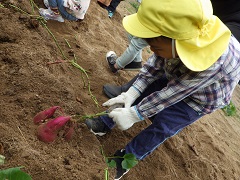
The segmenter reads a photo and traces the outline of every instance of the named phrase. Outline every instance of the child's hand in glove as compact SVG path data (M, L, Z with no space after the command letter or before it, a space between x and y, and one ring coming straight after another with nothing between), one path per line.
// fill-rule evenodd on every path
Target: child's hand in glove
M109 113L109 117L111 117L116 124L120 130L126 130L132 126L133 124L142 120L144 120L144 119L138 112L135 106L128 108L118 108L114 109Z
M111 106L115 104L124 104L125 106L123 107L128 108L133 104L133 102L140 96L140 92L136 89L134 87L130 87L128 91L120 94L120 95L107 101L104 104L103 102L103 106Z

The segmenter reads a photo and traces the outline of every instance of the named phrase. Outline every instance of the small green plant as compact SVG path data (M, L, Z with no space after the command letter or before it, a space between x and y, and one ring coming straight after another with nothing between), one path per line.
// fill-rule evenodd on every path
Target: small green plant
M3 180L32 180L32 178L30 177L31 176L21 170L21 168L24 168L22 167L15 167L13 168L6 169L4 170L0 170L0 179Z
M107 165L107 167L105 169L105 180L109 180L109 168L116 168L116 160L115 162L114 158L122 158L123 160L121 164L123 169L130 169L135 166L138 162L138 161L135 156L134 154L130 153L126 154L123 156L115 156L107 157L104 152L102 146L101 148L101 154L102 154Z
M225 112L225 114L228 116L235 116L236 114L236 108L234 104L233 105L232 101L230 101L230 104L221 109Z
M15 168L10 168L2 170L0 170L0 180L32 180L31 176L21 170L21 168L24 168L22 167L13 167ZM2 155L0 155L0 165L4 164L5 157Z

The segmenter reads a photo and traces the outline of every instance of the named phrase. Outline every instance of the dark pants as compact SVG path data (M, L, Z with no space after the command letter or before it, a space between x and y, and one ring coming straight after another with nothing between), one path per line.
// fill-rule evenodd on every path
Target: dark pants
M229 22L225 23L228 28L229 28L231 32L238 41L240 42L240 21L239 23L233 22ZM239 20L240 18L240 13L239 15ZM240 86L240 81L238 83Z
M144 158L153 151L168 138L178 133L185 127L189 125L194 122L202 116L195 111L184 102L181 101L163 110L153 117L149 118L152 122L152 124L142 131L131 141L127 144L125 148L127 153L133 153L136 157L136 158L140 160ZM148 87L144 93L136 100L134 104L138 103L142 99L153 92L160 90L166 86L168 81L164 78L156 81ZM114 124L111 118L105 116L101 118L103 121L109 128L113 128Z
M121 1L122 0L112 0L109 6L105 8L109 11L115 12L117 7Z
M228 27L236 39L240 42L240 12L237 12L235 13L222 18L221 20L222 20L224 24Z
M239 42L240 44L240 12L238 13L237 13L228 17L229 18L224 19L225 22L224 22L226 26L230 29L231 32L234 36ZM240 86L240 81L238 83Z

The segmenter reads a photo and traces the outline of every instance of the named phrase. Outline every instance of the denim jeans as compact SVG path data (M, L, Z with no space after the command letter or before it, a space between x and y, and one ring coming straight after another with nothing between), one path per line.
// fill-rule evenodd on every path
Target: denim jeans
M66 19L73 21L77 21L78 19L74 16L70 14L66 11L66 9L63 5L63 0L48 0L49 4L51 8L55 8L58 7L58 9L63 18Z
M133 61L136 62L141 62L142 60L142 49L148 45L148 44L144 39L133 36L129 34L127 34L129 42L129 46L128 47L121 56L117 58L116 62L118 67L120 68L124 68L127 65Z
M126 145L125 149L127 153L131 153L135 155L137 159L141 160L143 159L152 152L167 139L179 133L182 129L196 121L198 119L202 117L202 114L200 114L194 110L183 101L181 101L171 106L166 108L154 116L149 118L153 123L143 130ZM134 103L133 105L135 105L139 102L145 97L155 91L160 90L166 86L168 81L165 77L156 81L149 86ZM115 126L115 124L112 119L107 116L100 117L105 124L111 129Z

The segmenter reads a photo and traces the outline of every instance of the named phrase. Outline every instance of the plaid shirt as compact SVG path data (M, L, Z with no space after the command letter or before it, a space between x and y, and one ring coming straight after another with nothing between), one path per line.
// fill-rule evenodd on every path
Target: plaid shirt
M210 67L206 70L199 72L195 72L188 69L179 58L171 59L166 60L153 54L144 65L139 74L139 78L135 82L133 86L142 92L146 89L149 84L161 77L166 76L169 81L166 87L159 91L157 91L146 97L137 105L137 109L142 116L147 117L151 117L164 109L182 100L200 114L208 114L219 108L221 108L229 104L234 89L240 79L240 43L233 37L231 37L228 47L221 57Z

